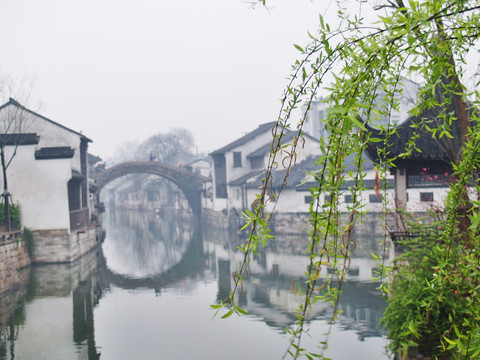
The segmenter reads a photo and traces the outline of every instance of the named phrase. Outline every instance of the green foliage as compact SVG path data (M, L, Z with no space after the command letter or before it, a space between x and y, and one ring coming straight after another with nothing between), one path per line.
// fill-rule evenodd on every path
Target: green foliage
M11 224L12 230L16 230L20 229L21 225L21 216L20 207L12 204L10 204L10 210ZM0 223L3 224L5 223L5 205L4 203L0 203Z
M475 319L478 315L478 296L480 268L469 260L478 258L477 249L470 249L459 243L446 241L443 228L445 221L434 221L429 227L424 224L410 224L410 231L419 237L404 240L399 243L405 250L396 260L388 298L388 306L383 317L383 324L387 329L390 342L388 348L393 355L411 346L417 346L420 353L426 357L442 359L451 359L461 354L465 356L480 351L480 324Z
M472 89L468 91L461 81L467 67L470 51L478 46L480 38L480 1L449 0L401 1L386 1L376 25L365 26L361 17L348 17L341 11L343 25L333 30L321 16L319 33L310 35L312 42L306 46L294 45L303 57L295 63L283 97L277 123L273 130L273 140L266 174L252 212L245 212L250 237L241 249L244 254L243 264L234 275L235 286L230 295L216 310L226 307L226 317L236 310L236 295L242 291L243 277L247 277L249 260L259 246L271 237L268 227L270 216L264 208L273 170L279 165L294 166L296 147L290 152L284 152L280 143L286 128L297 128L300 141L306 112L295 125L290 120L298 106L305 104L307 109L321 91L327 92L328 114L322 122L329 135L321 144L322 154L317 161L317 170L308 175L317 182L311 190L313 200L310 205L311 226L307 251L310 257L306 282L292 286L292 290L305 300L296 312L297 322L289 331L291 341L287 353L293 357L322 358L327 341L320 341L322 352L313 354L301 346L308 310L315 301L330 302L336 311L351 254L355 247L352 230L365 212L360 199L364 190L362 153L369 145L378 148L378 169L382 181L397 161L421 151L418 142L421 132L428 132L445 148L455 172L453 184L444 207L445 216L438 225L442 231L433 232L421 225L414 230L420 235L416 241L405 245L409 249L396 265L393 282L383 289L392 293L384 322L391 340L390 350L394 352L406 346L418 344L423 352L437 356L469 359L479 354L479 258L480 202L469 201L467 184L474 184L476 193L480 190L476 174L480 165L480 130L476 112L469 109L479 108L478 93ZM392 111L398 110L403 77L410 77L423 84L411 115L420 115L433 108L435 115L430 118L423 117L414 126L413 133L399 159L390 154L391 139L397 132L391 120ZM339 201L348 178L356 184L350 191L353 200L348 209L346 224L339 223ZM384 263L387 247L387 232L382 240L383 252L374 256L380 260L379 279L385 279L390 267ZM383 222L394 206L388 203L385 184L383 190ZM326 265L339 271L320 283L320 272ZM355 158L356 170L345 174L345 159L351 155ZM367 125L379 130L386 142L381 143L368 130ZM319 200L322 194L330 195L331 201L322 205ZM332 324L338 314L334 311Z
M24 242L25 240L25 245L30 256L33 256L35 248L34 239L33 233L28 229L29 228L24 227L23 236Z

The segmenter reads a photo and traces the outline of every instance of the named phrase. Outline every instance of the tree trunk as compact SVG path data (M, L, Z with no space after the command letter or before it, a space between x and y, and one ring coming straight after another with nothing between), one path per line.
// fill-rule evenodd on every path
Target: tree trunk
M4 198L4 209L5 221L4 219L5 225L5 231L9 232L11 229L10 209L9 204L9 198L8 187L6 166L5 161L4 146L0 146L0 154L3 176L3 192L1 196Z

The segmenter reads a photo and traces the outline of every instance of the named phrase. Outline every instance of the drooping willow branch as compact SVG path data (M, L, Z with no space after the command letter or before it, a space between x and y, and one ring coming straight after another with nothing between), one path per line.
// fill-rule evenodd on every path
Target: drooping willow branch
M409 2L412 8L408 8L400 1L389 3L394 8L391 14L381 19L381 26L370 32L359 22L349 22L349 28L333 31L321 21L320 33L305 50L298 46L304 57L295 63L290 81L281 100L281 107L273 133L272 145L264 178L252 211L246 212L247 224L250 228L250 235L241 249L244 253L243 263L234 275L234 287L224 305L230 303L233 307L227 314L244 311L235 304L236 289L241 288L244 274L248 275L248 265L252 254L263 240L270 238L268 223L270 216L265 209L267 192L272 189L272 174L279 163L286 166L286 174L276 198L280 196L288 179L289 171L295 164L297 147L301 142L306 111L297 126L297 135L288 153L282 152L282 141L286 129L290 128L294 110L304 101L308 110L329 75L335 78L327 89L330 93L326 101L330 108L327 118L322 120L330 135L328 142L321 145L323 154L318 161L319 169L309 175L318 183L311 192L313 200L310 206L311 230L309 237L308 252L310 259L306 274L305 290L299 285L295 291L305 298L297 312L298 321L290 332L292 340L288 351L295 359L302 355L301 340L308 311L313 303L320 300L333 303L335 317L342 286L350 261L350 254L356 244L351 235L357 219L364 214L359 200L364 189L361 159L364 148L377 140L367 133L363 123L375 123L377 115L386 115L389 120L398 106L397 99L402 77L411 73L427 81L420 93L420 98L412 112L420 114L423 110L436 106L446 106L432 97L445 75L456 85L445 90L454 96L457 105L466 99L459 81L453 49L463 50L477 40L480 33L471 24L478 23L480 4L455 1L423 3ZM396 159L389 154L389 139L396 134L390 120L386 126L377 125L385 135L386 143L379 148L377 169L381 170L383 183L383 205L384 225L382 262L386 252L388 204L386 178L387 169L392 168ZM344 164L347 155L356 155L356 169L351 175L355 184L352 193L354 204L349 210L345 227L340 226L338 202L342 184L346 181ZM332 291L324 291L317 284L323 267L337 264L338 259L343 260L343 266L337 273L338 286ZM414 135L408 142L404 157L418 150L415 143L418 134ZM382 91L387 95L379 101L387 102L386 109L374 109L374 102ZM320 194L330 194L331 201L321 206ZM435 134L439 127L429 128L420 123L420 127ZM449 32L445 25L447 21L454 25ZM464 31L465 37L459 38L458 33ZM448 207L449 211L455 213L454 207ZM469 139L462 136L462 143ZM452 235L457 234L451 226ZM465 112L457 106L458 112Z

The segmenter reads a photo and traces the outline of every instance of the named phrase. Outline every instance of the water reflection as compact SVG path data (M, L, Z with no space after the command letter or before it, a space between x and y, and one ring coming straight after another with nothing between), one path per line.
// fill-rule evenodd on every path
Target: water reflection
M94 324L92 314L95 304L101 296L102 292L97 275L97 254L92 252L72 264L63 264L43 266L37 266L30 269L30 275L23 294L17 298L18 304L16 311L10 312L5 308L1 307L2 316L10 316L10 323L3 329L1 341L1 348L10 350L0 353L0 359L100 359L94 341ZM23 315L18 317L18 311Z
M295 323L296 319L294 312L305 299L296 295L291 291L292 282L304 284L306 279L304 274L308 264L308 257L303 253L306 246L305 240L295 236L278 236L266 248L259 250L259 254L251 260L249 271L249 280L244 283L243 295L239 300L241 306L250 313L260 318L267 324L278 331L282 331ZM346 281L343 285L339 308L342 312L337 321L339 327L344 330L354 330L358 335L358 339L362 340L368 337L382 337L383 333L378 326L386 304L376 289L380 284L371 282L378 264L371 258L371 252L378 251L376 240L366 237L357 237L358 242ZM229 243L228 247L223 241L204 241L206 256L216 259L218 270L218 284L217 301L225 299L233 288L233 280L231 274L236 271L242 260L242 254L235 250L236 242L241 243L240 239ZM329 321L332 317L333 311L331 306L322 302L316 302L309 312L308 321L319 320ZM322 278L327 281L331 278L331 269L324 269ZM213 239L221 239L214 236Z
M138 279L155 276L164 273L182 260L192 237L192 229L189 222L176 222L173 215L160 217L152 212L124 211L111 212L106 218L108 230L106 239L103 245L103 250L107 263L108 268L119 274Z
M193 234L188 222L179 223L173 218L158 218L153 214L129 212L115 212L109 217L106 226L107 235L101 251L91 253L74 263L31 268L29 279L21 289L7 301L13 305L0 307L0 318L3 331L0 340L0 359L148 359L157 358L180 359L190 358L205 359L253 359L280 358L286 348L287 338L284 328L292 325L296 319L293 312L302 300L291 293L291 280L304 281L304 271L308 260L303 253L304 245L298 237L279 237L251 261L249 280L245 284L241 305L249 312L248 316L235 319L213 320L209 305L225 298L232 288L232 273L241 262L241 255L235 248L243 241L240 234L229 234L206 225L202 234ZM329 355L335 359L350 359L362 354L361 358L386 359L383 354L384 338L377 326L385 305L370 280L375 264L369 254L376 246L374 240L365 238L359 246L340 303L341 314L335 328L335 339L342 339L339 346L331 345ZM308 320L313 333L313 345L322 339L318 336L325 333L326 322L331 316L332 308L320 302L313 307ZM235 346L239 341L255 343L259 346ZM349 341L349 353L343 354L343 341ZM352 344L351 334L357 337Z

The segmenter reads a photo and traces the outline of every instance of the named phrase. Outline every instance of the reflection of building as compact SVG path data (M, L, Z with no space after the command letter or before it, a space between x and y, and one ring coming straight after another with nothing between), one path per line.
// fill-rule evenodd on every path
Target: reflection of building
M36 359L40 358L77 359L95 360L101 358L95 343L93 315L93 308L100 298L102 293L100 280L96 275L97 255L91 252L70 264L61 264L33 267L31 271L31 276L26 285L27 291L26 298L30 300L22 302L15 312L11 309L11 314L17 315L14 326L15 337L8 345L8 355L5 359ZM0 359L4 358L0 352Z
M305 283L305 270L308 265L308 258L304 253L302 248L297 246L304 241L297 236L281 237L261 251L250 262L248 279L244 281L242 295L239 299L239 304L252 315L260 317L270 326L280 330L290 327L296 320L295 311L304 300L302 296L296 296L292 291L292 281L301 285ZM345 311L339 317L338 322L344 329L355 330L360 338L383 335L377 327L379 320L382 316L385 303L381 296L375 289L379 285L371 282L378 264L371 258L370 251L378 252L379 248L374 238L360 238L358 242L357 252L358 256L354 254L340 300L339 308ZM237 269L242 260L242 254L235 250L234 243L229 248L224 243L204 242L204 253L208 258L210 253L215 255L218 284L217 301L224 300L233 288L232 275ZM308 321L312 323L316 319L330 320L332 313L332 306L319 300L312 307L308 314ZM331 278L335 283L336 277L331 268L325 267L321 277L319 281L326 281Z
M23 225L33 231L35 238L35 255L33 260L37 262L59 262L72 261L96 245L95 227L91 224L89 202L87 150L90 139L81 134L25 108L11 98L9 102L0 107L0 116L2 120L13 117L26 125L29 133L11 134L0 134L8 157L16 151L16 155L8 169L9 190L13 197L13 201L21 206Z

